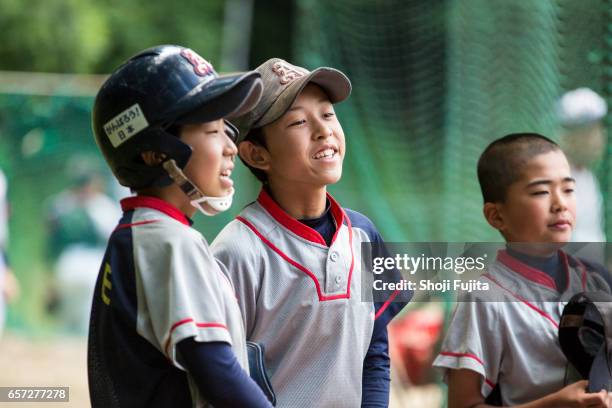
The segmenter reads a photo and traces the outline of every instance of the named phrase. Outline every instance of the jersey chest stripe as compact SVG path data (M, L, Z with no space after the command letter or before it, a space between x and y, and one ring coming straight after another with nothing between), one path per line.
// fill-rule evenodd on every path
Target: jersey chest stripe
M349 244L351 251L351 263L347 283L347 290L345 294L341 294L328 296L323 295L318 279L311 271L288 256L260 233L254 225L241 216L236 217L236 219L244 224L255 233L257 237L287 262L310 277L313 282L314 282L319 301L326 301L346 298L350 298L350 291L352 275L354 267L354 255L352 243L352 230L348 216L346 219L348 223L349 237Z
M498 286L526 305L533 310L549 321L558 329L559 325L550 315L529 302L517 294L504 287L496 280L488 274L484 274L485 278L486 277Z
M135 226L144 225L152 223L158 222L161 220L145 220L143 221L136 222L134 223L122 224L116 225L118 226L114 229L117 230L127 228Z
M454 352L442 351L440 355L460 358L465 357L470 358L478 362L484 368L485 366L483 362L480 358L473 354L469 353L458 353ZM485 381L491 388L495 388L495 383L487 378L485 376Z
M174 323L171 327L169 331L168 338L165 345L164 350L165 353L169 358L168 353L168 349L172 336L172 334L176 328L184 324L190 323L194 322L194 318L187 318ZM201 328L222 328L228 330L227 326L223 324L219 323L203 322L195 322L195 323L196 327Z

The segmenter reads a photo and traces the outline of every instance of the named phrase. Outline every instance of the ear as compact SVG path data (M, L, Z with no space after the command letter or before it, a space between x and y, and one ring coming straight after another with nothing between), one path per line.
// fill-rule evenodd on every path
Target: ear
M238 152L240 157L245 163L254 168L259 169L265 171L269 170L270 164L270 157L269 153L267 149L250 141L242 141L238 146Z
M483 207L483 213L485 218L490 225L494 228L502 232L505 224L502 212L500 207L502 203L496 203L486 202Z
M155 166L159 165L166 159L166 155L162 153L151 151L144 151L146 152L141 152L141 157L145 163L149 166Z

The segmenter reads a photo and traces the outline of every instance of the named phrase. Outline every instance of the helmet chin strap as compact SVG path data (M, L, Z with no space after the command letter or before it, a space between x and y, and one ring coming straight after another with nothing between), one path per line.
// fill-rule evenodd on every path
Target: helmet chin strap
M173 159L168 159L163 162L162 165L170 177L190 199L190 204L207 216L212 216L229 209L232 203L234 192L233 188L228 195L221 197L213 197L205 196L185 175Z

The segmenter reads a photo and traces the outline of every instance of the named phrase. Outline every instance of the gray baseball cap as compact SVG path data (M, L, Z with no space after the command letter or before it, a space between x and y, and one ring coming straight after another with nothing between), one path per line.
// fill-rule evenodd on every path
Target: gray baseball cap
M243 141L251 129L261 127L273 122L282 116L292 105L297 97L308 83L313 83L318 85L326 92L332 103L337 103L347 99L351 92L351 83L345 74L338 70L327 67L321 67L311 71L291 64L279 58L272 58L260 65L255 71L260 73L263 84L263 94L258 104L249 112L230 121L240 130L237 143Z

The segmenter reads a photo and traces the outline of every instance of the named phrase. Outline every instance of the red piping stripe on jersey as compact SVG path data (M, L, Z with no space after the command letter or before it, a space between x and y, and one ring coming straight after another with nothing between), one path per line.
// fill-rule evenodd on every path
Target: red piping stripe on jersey
M323 237L315 230L293 218L282 209L267 192L266 190L262 189L257 200L262 207L278 222L287 229L304 239L328 247ZM334 242L346 215L340 206L328 192L326 195L330 202L330 210L335 221L337 227L331 242Z
M172 334L176 328L182 325L187 323L194 322L194 318L188 318L181 320L172 325L169 331L168 339L165 345L164 350L167 356L170 357L168 353L168 349L171 340ZM226 326L222 324L218 323L206 323L196 322L195 325L199 328L222 328L228 330Z
M440 355L460 358L465 357L473 359L483 366L483 368L485 367L483 361L475 355L470 353L459 353L443 351L439 353L441 354ZM495 388L495 383L487 378L485 377L485 381L491 388Z
M135 196L133 197L129 197L121 200L121 204L123 211L128 211L137 208L149 208L157 210L165 214L187 226L191 225L186 215L177 208L165 201L156 197L146 196Z
M135 226L143 225L153 223L161 221L159 220L143 220L145 221L141 221L133 223L124 224L120 224L116 226L115 230L124 229L122 228L127 228Z
M557 328L559 327L558 323L547 313L532 304L517 294L508 289L503 286L495 279L488 273L483 275L501 288L508 292L514 297L535 311L543 317L549 321Z
M550 276L543 272L524 263L508 254L506 250L500 250L498 253L497 259L503 264L515 272L521 275L531 281L545 286L553 290L557 290L555 281Z
M383 313L389 305L395 298L399 293L401 291L397 290L396 289L384 303L378 311L375 316L375 320Z
M347 283L347 290L345 294L341 294L328 296L323 295L318 279L310 270L297 262L283 252L260 233L254 225L239 215L236 219L246 225L250 229L268 246L286 261L310 277L315 285L319 301L326 301L346 298L350 298L350 292L352 275L354 267L354 256L352 242L352 228L348 217L344 218L347 220L349 233L349 245L351 249L351 263ZM342 226L339 224L338 229Z

